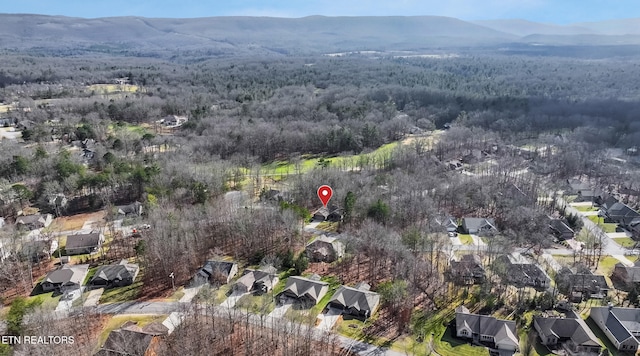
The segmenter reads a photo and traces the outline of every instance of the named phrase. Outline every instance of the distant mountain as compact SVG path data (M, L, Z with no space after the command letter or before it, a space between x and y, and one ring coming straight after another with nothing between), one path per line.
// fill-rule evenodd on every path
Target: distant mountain
M155 19L135 17L123 17L90 19L34 15L5 15L0 15L0 46L5 48L62 47L89 46L99 44L132 49L185 49L210 48L222 51L257 48L287 51L315 52L360 49L375 49L380 50L421 48L437 46L491 44L515 40L515 36L453 18L441 17L328 17L316 16L301 18L234 17L220 17L185 19Z
M612 45L619 44L622 38L624 44L640 44L640 40L634 36L606 36L607 33L618 35L624 32L625 26L633 26L627 32L640 34L639 19L562 26L541 24L522 20L504 20L467 22L453 18L430 16L400 17L335 17L313 16L301 18L241 17L217 17L186 19L165 19L134 17L118 17L90 19L23 14L0 14L0 48L21 50L30 49L71 53L86 51L150 55L180 51L199 51L208 55L318 53L350 51L416 51L432 49L487 47L516 43L526 44L540 40L548 45L565 45L589 43L589 36L594 36L594 43Z
M565 26L550 24L538 23L520 19L505 19L503 20L493 20L473 21L473 23L502 32L522 37L536 34L537 35L571 35L594 34L599 34L590 27L574 25Z
M624 19L595 22L576 23L574 26L589 28L597 33L605 35L640 35L640 18L634 18L630 19Z

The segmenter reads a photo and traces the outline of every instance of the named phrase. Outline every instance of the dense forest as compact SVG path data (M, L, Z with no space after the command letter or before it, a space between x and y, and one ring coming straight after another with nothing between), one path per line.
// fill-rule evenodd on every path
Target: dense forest
M156 287L148 295L171 288L171 282L187 285L195 270L212 254L227 255L252 265L267 264L299 274L308 267L302 259L291 259L307 243L299 228L319 206L315 189L325 183L334 188L333 201L343 209L345 218L337 230L348 235L347 257L328 269L344 283L353 282L353 273L383 293L384 313L397 316L371 326L370 332L420 333L421 320L449 304L451 295L458 290L443 278L447 240L436 222L446 216L488 216L494 218L500 233L487 244L490 256L517 246L538 253L554 243L547 231L546 215L558 214L554 192L567 178L584 177L609 190L640 190L638 173L607 159L608 150L628 151L640 144L640 62L627 58L589 59L488 54L464 55L441 58L408 58L366 55L211 59L178 57L174 60L109 56L52 57L3 52L0 73L0 102L8 108L0 116L8 127L17 123L22 135L20 140L0 140L0 195L3 215L10 221L29 206L61 217L138 201L145 206L144 221L152 226L141 243L124 242L121 249L111 247L106 260L137 257L144 269L144 285ZM298 331L285 343L287 330L250 327L248 322L195 313L169 341L166 353L196 354L203 342L254 350L261 346L238 341L257 334L268 343L284 345L283 355L304 354L331 344L331 340L304 341L311 336ZM1 265L0 282L30 291L29 261L17 259ZM509 290L491 276L473 297L494 306L511 306ZM291 198L274 204L255 205L250 202L272 188L288 192ZM474 165L466 175L450 168L448 161L461 160L470 165L486 159L491 163ZM529 299L517 295L517 308L527 309L544 299L538 294ZM187 118L179 127L168 128L160 120L174 117ZM175 340L198 332L203 336L189 345ZM239 205L228 197L232 191L244 191ZM21 235L8 226L1 231L4 237ZM214 326L226 330L219 340L211 331ZM311 170L303 166L310 159L320 159ZM290 165L290 172L276 171L278 165ZM522 146L536 146L525 156ZM586 247L596 251L596 242Z

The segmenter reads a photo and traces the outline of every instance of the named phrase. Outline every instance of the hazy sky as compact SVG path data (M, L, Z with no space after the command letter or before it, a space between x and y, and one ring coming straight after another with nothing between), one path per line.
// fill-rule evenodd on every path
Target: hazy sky
M519 18L533 21L563 24L577 22L596 21L612 19L640 17L640 0L635 0L0 0L0 13L30 13L84 17L129 16L160 17L196 17L242 15L251 16L300 17L311 15L341 16L428 15L448 16L469 20L512 18Z

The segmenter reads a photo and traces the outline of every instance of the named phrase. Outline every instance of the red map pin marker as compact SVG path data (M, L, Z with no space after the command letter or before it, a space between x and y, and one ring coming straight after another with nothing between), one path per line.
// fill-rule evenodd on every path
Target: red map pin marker
M318 188L317 193L318 196L323 204L325 208L332 196L333 192L331 187L327 185L323 185Z

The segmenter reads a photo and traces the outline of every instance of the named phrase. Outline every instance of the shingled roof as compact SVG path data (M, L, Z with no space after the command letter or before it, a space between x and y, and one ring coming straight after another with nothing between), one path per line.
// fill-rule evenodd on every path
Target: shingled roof
M375 311L380 301L380 294L373 292L354 288L343 285L339 287L331 299L330 303L339 305L346 309L352 309L362 314L369 315Z
M455 309L456 313L456 329L468 328L473 333L480 335L488 335L493 336L495 344L510 344L516 347L519 345L516 329L516 323L512 321L497 319L495 317L483 315L471 314L467 308L463 306L460 306Z
M554 318L538 316L534 316L534 320L538 325L541 336L553 335L559 339L569 339L577 345L584 346L601 346L598 339L595 335L582 319L573 312L569 312L566 318Z
M317 303L328 291L328 283L309 279L298 276L293 276L288 278L283 292L287 295L294 296L298 298L308 298L313 300Z

